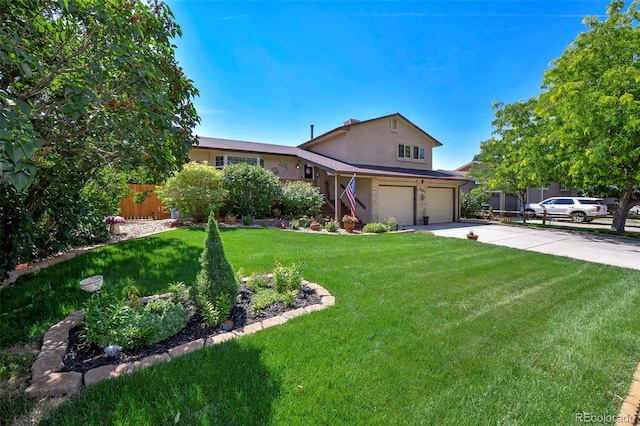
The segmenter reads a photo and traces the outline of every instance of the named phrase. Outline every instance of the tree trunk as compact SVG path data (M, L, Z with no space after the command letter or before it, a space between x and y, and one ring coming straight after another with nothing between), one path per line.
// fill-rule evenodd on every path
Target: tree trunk
M614 213L614 219L610 230L617 231L624 231L627 217L628 213L630 209L635 203L631 200L631 195L634 189L629 185L623 188L618 205Z

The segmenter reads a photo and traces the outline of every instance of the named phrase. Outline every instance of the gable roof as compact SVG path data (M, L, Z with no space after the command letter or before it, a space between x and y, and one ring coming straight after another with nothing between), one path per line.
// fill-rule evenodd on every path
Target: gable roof
M199 145L194 145L194 148L215 149L220 150L258 154L269 154L290 156L325 170L331 174L355 174L367 176L386 176L412 178L432 178L460 180L460 177L448 172L443 171L423 170L350 164L319 154L297 147L217 138L199 137Z
M309 140L298 146L302 149L320 142L337 133L344 133L350 131L352 127L362 125L376 121L390 118L395 116L401 118L409 124L420 133L426 137L434 141L434 146L442 146L442 143L413 123L401 114L397 113L361 121L351 119L346 121L344 125L331 130Z

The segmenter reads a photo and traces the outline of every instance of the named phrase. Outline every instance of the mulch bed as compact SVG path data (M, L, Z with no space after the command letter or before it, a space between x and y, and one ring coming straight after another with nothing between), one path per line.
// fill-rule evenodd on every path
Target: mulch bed
M103 348L91 347L83 347L80 337L82 325L76 327L70 330L68 349L64 359L64 371L86 372L91 369L106 365L114 365L138 361L150 355L162 354L172 348L199 339L217 335L225 332L219 327L210 327L200 315L196 314L192 306L188 304L187 307L191 314L191 317L184 329L173 336L151 346L137 349L126 349L112 357L104 357ZM228 318L233 321L233 329L237 329L281 314L287 311L321 303L321 299L314 290L302 284L300 291L289 309L281 301L256 313L252 312L252 293L243 285L240 291L240 300L234 307Z

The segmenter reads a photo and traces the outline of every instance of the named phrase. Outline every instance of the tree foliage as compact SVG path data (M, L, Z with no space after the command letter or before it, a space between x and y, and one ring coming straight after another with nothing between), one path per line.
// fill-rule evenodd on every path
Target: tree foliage
M470 176L477 179L482 189L487 190L499 190L516 194L523 206L526 202L525 197L527 188L544 184L549 177L548 171L544 168L546 163L541 146L544 135L545 124L535 112L536 99L531 98L525 102L521 101L507 105L500 103L494 104L495 118L492 123L494 127L493 136L489 139L481 143L481 151L476 158L478 162L471 167Z
M197 222L203 222L211 212L216 210L223 206L228 192L222 188L222 173L206 163L200 164L193 161L185 165L183 169L169 178L164 186L157 188L157 193L162 202L169 207L177 209L184 215L189 215Z
M197 141L190 130L200 121L191 102L197 91L176 62L171 39L181 34L168 7L153 0L148 5L136 0L16 0L0 2L0 186L10 186L23 196L19 200L30 218L30 226L49 249L70 243L67 236L77 232L85 223L96 221L101 209L85 203L84 194L96 192L85 186L92 181L105 183L95 177L105 168L121 173L142 170L159 180L188 160L188 150ZM118 194L103 189L110 199Z
M552 161L566 177L565 181L576 187L607 185L620 189L620 198L612 229L623 231L628 210L640 201L631 199L634 190L640 187L640 15L638 0L633 1L624 12L624 0L613 0L608 7L608 18L602 22L596 17L587 17L584 21L589 30L578 35L576 39L552 65L543 76L543 90L537 110L549 120L551 128L548 142L553 152Z
M268 214L275 199L281 198L282 188L278 177L271 171L258 166L246 163L239 163L226 166L223 170L223 186L228 192L228 205L232 212L243 216L262 217Z
M612 229L623 230L629 209L640 202L634 195L640 187L640 23L639 0L634 0L625 11L625 0L613 0L608 7L608 18L602 22L596 17L587 17L584 21L588 31L579 34L543 76L543 92L538 99L506 105L498 104L494 125L496 129L492 138L481 144L481 152L478 158L483 164L471 171L486 187L521 194L526 187L543 185L553 181L562 181L575 188L610 188L620 193L619 207L616 211Z

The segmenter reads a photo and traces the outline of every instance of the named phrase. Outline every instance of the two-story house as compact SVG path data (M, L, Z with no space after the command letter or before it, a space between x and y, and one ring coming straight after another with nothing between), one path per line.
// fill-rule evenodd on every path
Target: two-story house
M324 194L336 221L349 212L341 202L340 197L351 178L356 175L356 214L362 222L381 222L391 215L401 224L414 225L423 223L423 216L429 216L429 223L453 222L459 219L459 199L460 187L466 183L466 179L452 173L432 170L432 150L443 144L398 113L364 121L349 119L343 125L311 139L296 147L223 139L200 137L199 144L191 150L190 157L196 161L206 161L213 166L221 168L228 164L247 162L261 166L271 170L284 181L289 180L305 179L314 183ZM346 196L341 200L346 203Z

